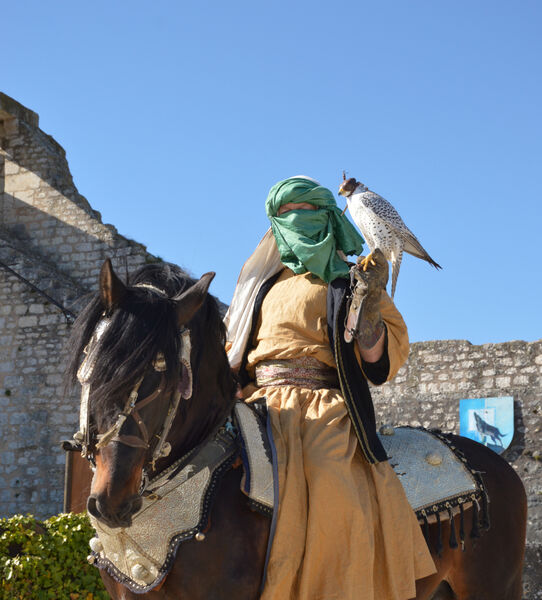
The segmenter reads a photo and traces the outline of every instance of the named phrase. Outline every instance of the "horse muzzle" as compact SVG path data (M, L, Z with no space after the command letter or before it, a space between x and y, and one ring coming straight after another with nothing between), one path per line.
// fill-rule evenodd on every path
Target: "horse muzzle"
M129 527L132 523L132 516L140 510L143 501L139 495L134 495L125 500L121 505L115 508L111 507L105 494L91 494L87 501L87 509L89 514L110 528L122 528Z

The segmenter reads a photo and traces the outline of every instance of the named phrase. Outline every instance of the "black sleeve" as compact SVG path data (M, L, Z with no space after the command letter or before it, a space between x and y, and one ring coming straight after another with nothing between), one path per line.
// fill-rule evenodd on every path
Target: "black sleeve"
M387 337L385 341L385 350L381 359L375 363L364 363L362 368L359 363L355 351L356 342L348 343L344 340L344 324L346 317L346 304L349 287L349 280L339 278L329 283L328 294L328 330L332 348L337 365L337 371L342 394L350 416L361 449L368 462L374 463L388 459L385 451L376 432L376 418L367 379L377 384L385 381L389 372L389 362L387 348Z
M386 382L389 374L390 364L388 352L388 338L387 329L385 326L385 336L383 353L380 359L375 362L368 362L362 359L361 364L363 372L370 382L376 385L380 385Z

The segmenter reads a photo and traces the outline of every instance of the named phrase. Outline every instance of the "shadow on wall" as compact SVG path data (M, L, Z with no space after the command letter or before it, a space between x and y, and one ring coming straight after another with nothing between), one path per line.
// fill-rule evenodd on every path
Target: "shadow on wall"
M51 296L58 302L77 314L88 300L88 294L96 289L101 265L106 257L111 259L119 275L123 276L127 275L130 255L132 250L127 244L112 247L78 227L57 218L44 210L28 204L14 196L5 192L0 197L0 209L7 205L16 221L4 222L0 224L0 260L31 283Z
M517 400L514 400L514 434L509 446L502 454L504 459L511 463L518 459L522 454L526 448L525 439L525 427L523 413L523 407L521 402Z

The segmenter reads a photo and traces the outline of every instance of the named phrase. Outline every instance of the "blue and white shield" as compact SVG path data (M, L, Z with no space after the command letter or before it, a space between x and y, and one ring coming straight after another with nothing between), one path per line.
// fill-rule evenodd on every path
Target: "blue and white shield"
M467 399L460 400L460 435L472 439L485 445L494 451L500 454L510 445L514 432L514 416L513 397Z

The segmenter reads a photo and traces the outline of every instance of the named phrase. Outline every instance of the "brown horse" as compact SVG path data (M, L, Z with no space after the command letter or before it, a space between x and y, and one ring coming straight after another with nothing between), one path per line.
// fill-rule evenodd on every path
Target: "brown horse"
M143 266L131 279L129 286L122 283L106 260L100 275L100 292L80 316L73 330L70 376L74 381L85 352L104 316L109 320L95 353L91 348L92 364L85 381L88 388L88 427L79 440L96 468L87 509L92 516L109 527L120 528L131 526L132 517L141 507L142 482L159 473L206 440L227 419L235 401L237 384L224 351L225 332L215 299L206 293L214 273L204 275L197 283L185 277L178 268L167 264ZM157 587L143 594L132 592L102 569L101 573L106 587L113 599L253 600L259 597L271 519L252 509L240 488L242 472L235 461L220 481L203 541L194 538L180 543L170 573ZM464 550L449 548L450 522L443 522L444 550L434 557L438 573L417 582L417 600L520 600L526 519L526 497L521 481L510 466L494 452L470 440L453 435L453 444L464 454L472 468L482 473L489 500L490 529L478 538L467 538ZM188 328L192 343L188 366L178 362L182 352L179 329ZM171 427L166 430L170 454L156 458L156 444L162 444L168 412L177 407ZM192 388L180 402L175 402L175 391L186 387L186 380L191 378ZM429 525L428 538L431 549L437 547L437 525ZM473 509L465 511L465 530L470 531L473 524ZM119 421L119 413L129 415ZM155 368L161 360L163 368Z

